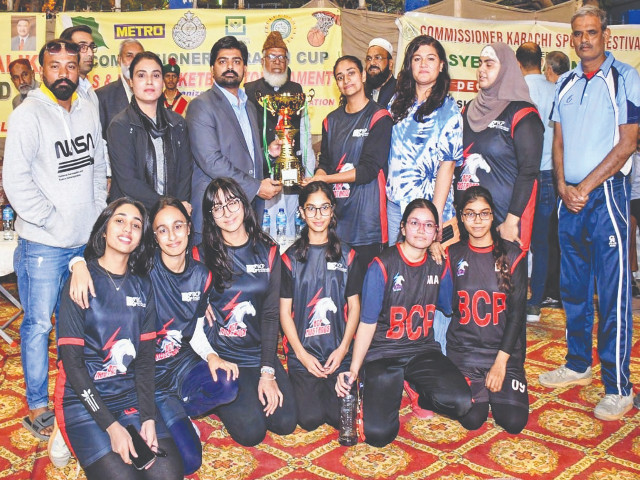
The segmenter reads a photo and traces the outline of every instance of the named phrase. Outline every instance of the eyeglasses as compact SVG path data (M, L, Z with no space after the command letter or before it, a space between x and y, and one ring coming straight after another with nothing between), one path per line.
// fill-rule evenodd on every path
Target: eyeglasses
M221 218L224 214L225 206L230 213L234 213L238 211L242 205L241 200L237 198L234 198L230 200L225 204L216 204L211 210L211 214L212 212L214 218Z
M78 55L80 51L80 45L71 42L67 43L64 43L56 41L51 41L45 45L45 49L49 54L53 55L58 54L65 50L68 55Z
M97 51L98 47L95 43L88 44L83 42L78 44L79 46L80 52L84 53L89 49L91 49L94 54Z
M159 226L153 233L159 238L168 238L170 231L176 236L184 236L187 232L187 228L188 224L181 221L177 221L170 227L163 225Z
M489 210L484 210L480 212L477 212L469 210L467 211L466 211L461 214L466 220L471 222L476 220L476 218L480 217L481 221L485 221L490 219L493 213Z
M304 208L307 217L316 217L316 212L320 212L321 216L330 216L332 212L333 206L327 203L318 207L311 205L306 205Z
M384 56L377 54L379 55L370 56L366 56L365 59L366 62L369 63L373 60L375 60L378 62L379 62L383 60L388 60L389 58L388 56Z
M267 54L265 58L272 62L275 62L276 60L280 62L284 62L287 60L287 56L285 55Z
M406 227L413 232L418 232L422 227L425 232L430 234L436 231L438 227L432 222L421 222L415 219L409 219L406 223Z

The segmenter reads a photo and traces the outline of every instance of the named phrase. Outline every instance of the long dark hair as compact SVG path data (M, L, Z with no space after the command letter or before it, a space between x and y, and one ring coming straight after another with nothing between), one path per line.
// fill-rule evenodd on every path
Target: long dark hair
M356 57L352 55L344 55L336 60L334 64L333 70L334 80L336 76L336 69L339 64L344 61L348 61L354 63L362 76L364 69L361 60ZM339 106L343 106L346 105L346 98L342 93L339 100Z
M404 241L406 236L402 234L402 228L406 226L406 223L410 214L415 210L421 208L427 208L433 215L436 226L438 226L439 216L437 209L433 203L429 200L421 198L417 198L410 202L407 206L404 212L400 223L400 227L398 237L398 242Z
M432 112L442 106L448 94L450 85L450 77L448 71L448 64L444 48L438 40L428 35L420 35L413 39L406 48L401 71L398 76L395 93L395 98L390 108L395 124L405 118L417 99L416 92L416 83L413 77L411 65L413 56L420 47L424 45L432 46L443 63L443 67L426 101L418 108L413 117L416 122L423 123Z
M499 289L505 293L509 293L512 287L511 278L511 265L506 252L506 243L500 236L497 230L498 223L494 213L490 231L493 244L493 249L492 251L495 262ZM495 212L495 206L490 192L485 188L481 186L474 186L467 189L463 195L458 212L459 223L462 223L462 213L465 207L470 203L476 200L481 199L485 200L492 212ZM459 229L461 238L464 242L469 240L469 234L463 223Z
M87 261L99 258L104 255L106 246L106 240L105 236L108 223L115 213L117 209L123 205L128 204L132 205L138 209L141 215L143 227L141 239L139 244L129 256L127 265L129 270L136 275L146 275L150 270L152 266L152 251L149 247L151 239L151 229L146 209L142 203L127 197L121 197L108 205L101 213L95 222L84 252L84 256Z
M325 254L326 261L336 262L342 257L342 251L340 241L336 232L337 220L335 213L336 201L332 188L326 183L322 181L315 181L306 185L301 191L299 195L299 207L303 208L311 194L318 192L322 192L327 198L332 206L331 219L328 228L328 243ZM309 227L305 224L302 230L300 238L294 244L296 259L301 262L306 262L309 246Z
M234 179L227 177L220 177L212 180L205 191L202 203L203 219L203 233L202 248L204 255L204 263L214 274L214 287L218 292L222 292L230 285L233 275L233 265L223 238L222 232L215 222L211 211L214 205L218 200L218 193L221 192L225 202L235 197L240 200L244 210L244 226L248 236L254 248L260 242L273 246L274 242L268 235L263 232L258 223L255 213L242 189Z
M167 207L173 207L179 210L182 215L184 216L189 227L191 226L191 218L182 202L176 198L171 196L163 196L156 202L152 208L149 213L150 223L151 228L153 228L153 224L158 213L162 210ZM158 246L157 241L153 242L150 243L154 248ZM187 254L189 253L189 249L187 249ZM191 231L188 235L191 236Z

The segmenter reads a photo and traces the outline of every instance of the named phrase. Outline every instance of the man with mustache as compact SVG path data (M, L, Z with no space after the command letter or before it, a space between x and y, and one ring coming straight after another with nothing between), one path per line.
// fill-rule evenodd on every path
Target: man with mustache
M370 41L365 60L366 79L365 86L366 95L384 108L386 108L394 94L396 85L396 78L392 75L393 63L393 47L390 42L382 38L375 38Z
M39 54L41 86L32 92L9 117L3 172L3 183L8 198L17 214L15 227L19 237L14 261L19 293L25 312L20 330L22 359L29 413L21 422L37 439L46 440L52 432L54 415L48 408L48 344L52 312L58 311L59 295L68 274L68 263L71 258L82 254L94 222L106 203L106 171L99 119L89 101L76 93L79 75L79 46L72 42L56 38L44 45Z
M35 80L35 74L29 61L23 57L12 61L9 65L9 72L13 83L19 93L13 98L12 103L13 109L20 105L27 96L28 92L39 87L40 83Z
M299 94L303 92L302 85L290 80L291 72L288 66L290 55L286 44L279 31L271 31L263 44L262 55L263 78L246 84L245 88L248 98L256 107L263 146L276 139L276 127L282 117L267 110L266 114L262 103L257 100L256 93L265 96L280 93ZM311 177L315 169L315 156L312 145L308 114L292 114L290 120L294 128L298 130L294 138L294 152L303 165L302 177ZM265 202L265 207L269 212L271 218L275 219L279 209L283 208L287 215L287 236L293 237L295 233L295 216L298 206L298 195L281 193ZM271 236L276 239L276 221L271 221Z
M234 178L246 194L257 214L262 215L265 200L271 199L281 191L281 184L269 178L265 178L264 157L255 106L247 100L247 95L240 86L246 73L248 54L246 45L233 36L227 36L218 40L213 46L210 53L211 70L214 81L213 87L190 102L186 116L192 150L195 162L192 179L192 194L191 203L193 207L192 219L194 230L194 244L200 243L202 231L202 201L205 189L213 178L224 176ZM281 153L280 141L273 140L268 147L268 154L275 159Z
M77 25L65 29L60 35L61 39L73 42L80 46L80 58L78 66L79 80L77 91L79 95L88 99L95 108L96 114L99 112L99 103L95 92L87 76L94 66L94 58L98 47L93 40L92 29L86 25Z
M125 39L120 44L119 49L119 53L117 61L120 68L120 74L119 78L103 86L95 91L99 101L99 106L100 120L102 125L104 137L106 140L106 131L112 119L129 105L132 95L132 91L129 84L130 76L129 67L135 56L139 53L145 51L142 45L137 39Z
M573 16L571 22L571 43L581 61L576 67L558 78L551 116L554 126L552 154L559 198L559 241L561 248L560 283L561 298L566 314L566 334L568 351L565 365L539 376L540 385L552 388L591 384L592 379L592 334L594 318L594 277L598 296L598 354L605 394L593 411L599 420L620 420L632 407L633 396L629 368L632 338L631 278L628 259L629 175L632 155L636 147L640 114L640 76L634 68L615 59L605 48L610 36L605 12L594 6L582 6Z

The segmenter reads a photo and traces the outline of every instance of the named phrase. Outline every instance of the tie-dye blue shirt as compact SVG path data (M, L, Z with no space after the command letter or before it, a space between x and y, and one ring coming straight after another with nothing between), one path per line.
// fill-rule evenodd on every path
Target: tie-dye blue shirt
M423 124L414 120L413 116L420 104L414 104L405 118L393 126L389 162L389 169L386 190L388 199L399 205L403 211L412 200L419 198L433 199L436 177L441 161L455 161L457 166L462 165L462 118L458 107L453 97L447 96L442 106L430 114ZM453 203L453 188L451 188L443 212L443 222L455 217Z

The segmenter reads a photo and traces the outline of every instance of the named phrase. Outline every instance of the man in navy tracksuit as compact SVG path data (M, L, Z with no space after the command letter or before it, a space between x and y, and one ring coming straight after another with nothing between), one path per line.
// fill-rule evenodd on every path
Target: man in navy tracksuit
M629 377L632 329L631 289L628 253L629 182L630 158L636 146L640 108L640 76L632 67L617 60L604 48L611 32L607 27L605 11L587 5L576 12L571 21L571 42L581 61L574 70L566 73L558 80L551 118L554 122L553 160L559 195L559 237L561 248L561 295L567 318L567 349L566 364L555 370L540 375L539 382L546 387L563 387L571 385L588 385L591 381L594 277L599 301L598 349L605 395L593 412L601 420L619 420L632 406L632 387Z

